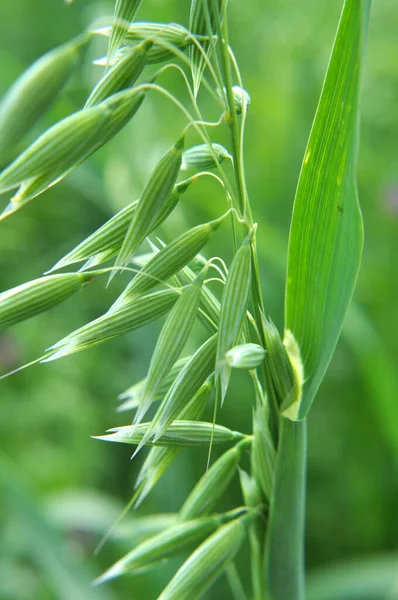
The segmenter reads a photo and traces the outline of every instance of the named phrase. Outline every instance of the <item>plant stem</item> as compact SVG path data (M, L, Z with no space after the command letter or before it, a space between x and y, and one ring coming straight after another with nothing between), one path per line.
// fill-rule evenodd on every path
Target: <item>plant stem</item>
M249 226L252 225L251 213L248 205L247 190L246 186L241 142L240 129L237 117L232 88L233 86L230 60L228 49L229 45L228 36L227 11L227 4L226 0L222 0L222 7L223 17L222 22L218 22L218 27L222 31L220 49L225 80L225 84L228 106L227 122L229 126L232 141L236 180L239 196L240 210L243 217L248 219ZM218 14L216 10L217 17L218 19Z
M234 600L248 600L242 583L234 561L226 567L225 571L226 575L231 591Z
M266 584L270 600L304 600L304 548L305 502L306 455L306 420L294 422L281 416L280 423L280 432L275 475L275 484L270 509L267 531L265 564L266 576Z
M259 533L256 525L252 525L249 533L249 537L251 550L251 574L253 590L253 600L265 600L265 598L263 568L263 560L262 545L259 537Z

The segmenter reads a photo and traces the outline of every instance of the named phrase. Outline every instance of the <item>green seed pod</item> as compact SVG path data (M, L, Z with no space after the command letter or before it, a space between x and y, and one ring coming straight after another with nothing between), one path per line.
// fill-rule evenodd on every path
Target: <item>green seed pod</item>
M70 42L56 48L47 53L30 66L17 81L13 84L0 103L0 165L7 158L18 143L48 109L64 86L81 59L93 34L83 34Z
M207 514L211 511L228 487L237 469L243 450L250 445L250 440L244 440L223 454L210 468L202 477L189 495L180 511L180 516L181 520L187 520L194 519Z
M111 313L106 313L100 317L68 335L49 349L55 352L43 362L54 360L73 353L90 348L98 344L122 335L139 328L155 320L170 310L179 297L178 291L167 289L144 296L134 301L125 303L120 309Z
M153 228L174 186L180 170L184 140L182 136L179 141L165 154L156 167L139 201L116 261L115 266L125 266L144 239Z
M8 290L0 294L0 330L5 329L10 326L34 316L61 302L84 287L87 283L93 279L93 274L71 273L54 275L34 280Z
M135 408L138 406L140 397L146 385L146 378L143 379L126 389L123 393L119 395L119 399L125 401L118 409L118 411L126 410ZM176 361L176 362L170 370L159 389L157 394L156 399L162 399L184 366L191 357L185 357ZM132 405L127 406L128 401Z
M274 483L274 477L276 457L276 453L271 434L269 429L267 417L267 411L261 403L257 401L257 405L253 417L253 437L251 461L253 475L260 488L268 502L270 502L272 495Z
M247 111L250 105L251 101L250 97L247 91L236 85L232 87L233 98L235 106L236 114L242 114L243 110Z
M147 61L147 56L153 44L152 40L147 40L128 50L105 74L98 83L90 95L85 105L85 108L98 104L114 94L131 87L136 81L140 75Z
M198 544L205 539L219 527L219 520L215 516L177 524L143 542L119 560L93 583L100 584L120 576L127 573L132 573L153 566L158 562L169 558L178 552L184 551L188 545L194 543Z
M207 329L212 333L218 332L218 326L220 319L220 303L216 297L207 286L205 286L202 293L199 317ZM196 274L190 267L186 266L179 274L178 277L183 285L187 285L195 280Z
M216 382L219 378L221 385L221 401L223 402L229 384L230 370L224 359L227 352L230 348L235 346L241 333L247 308L251 278L251 240L255 229L253 228L249 235L245 238L241 246L238 250L232 262L224 288L221 301L221 310L216 365Z
M208 446L211 442L216 444L239 440L246 437L240 432L233 431L221 425L198 421L188 421L180 420L173 423L156 443L157 446L183 447L198 446ZM151 425L150 423L141 423L139 424L120 427L111 429L107 435L101 436L95 436L95 439L99 439L112 442L132 444L135 445L140 443ZM152 445L153 441L148 441L148 445Z
M139 199L131 203L116 214L109 220L59 261L52 267L51 271L60 269L68 265L97 257L96 265L115 256L119 250L122 244L138 204ZM195 179L190 178L175 185L173 190L159 214L158 218L155 222L151 231L157 228L158 224L164 220L172 211L179 201L181 196ZM89 268L86 264L84 268Z
M190 286L186 288L168 316L160 334L154 351L152 357L147 377L146 385L140 400L140 405L135 416L134 423L140 422L150 406L160 386L180 354L187 340L195 319L198 310L206 269L204 269Z
M172 579L160 595L157 600L198 600L223 572L225 568L235 557L247 533L247 525L253 520L253 513L249 514L222 526L193 552Z
M127 47L140 41L150 38L154 38L154 43L148 54L147 63L152 64L163 62L174 58L175 54L168 46L174 46L179 50L183 50L191 44L192 40L187 30L179 24L172 23L150 22L139 22L135 21L130 24L124 40ZM110 26L97 29L95 33L109 37L111 30Z
M174 460L180 451L179 448L155 447L150 450L138 475L135 487L136 491L134 501L134 507L137 508L147 496ZM180 415L180 420L197 420L201 418L206 407L211 394L213 390L213 385L208 380L198 391L183 410Z
M262 501L261 491L259 489L256 479L252 476L251 476L245 471L239 468L239 474L240 484L245 505L249 507L254 508L261 505Z
M266 359L268 362L273 383L276 391L278 402L282 414L290 419L295 420L297 416L300 405L303 380L303 371L298 347L292 335L287 332L286 337L292 360L290 358L287 348L282 341L278 332L274 324L263 316L262 322L265 342L266 342L267 355Z
M114 16L114 20L110 36L110 39L108 47L108 63L125 39L129 26L130 21L132 21L141 4L142 0L116 0Z
M80 111L64 119L52 127L42 135L0 174L0 193L19 187L18 191L1 215L0 219L14 212L30 200L65 177L71 171L108 141L112 137L129 121L141 105L145 96L143 91L128 90L114 95L109 99L94 107Z
M195 35L212 37L222 19L222 0L217 0L210 2L207 0L191 0L191 4L189 24L189 29ZM202 77L206 64L203 55L194 44L190 49L190 58L192 65L192 74L194 86L194 93L196 98L200 85ZM209 38L209 41L202 41L201 43L207 55L210 55L212 43ZM207 20L207 13L209 17Z
M265 355L265 351L263 347L257 344L251 343L246 343L235 347L227 351L225 355L225 359L228 366L232 368L251 370L257 367L262 363Z
M196 351L183 368L168 391L152 420L152 424L147 437L153 436L155 442L175 419L179 418L183 409L200 388L213 371L217 344L217 333L213 337L208 340Z
M217 162L214 156L215 153L218 163L222 163L225 158L232 160L232 157L227 150L221 144L214 143L211 150L208 144L203 144L191 147L183 152L181 170L187 170L191 169L204 170L213 169L217 167Z
M52 267L51 271L60 269L66 266L83 261L86 261L98 255L103 253L107 254L107 251L114 251L115 248L120 248L132 217L136 209L138 200L135 200L116 214L60 260Z
M198 226L186 232L156 253L153 257L132 280L118 300L136 297L146 292L155 286L159 284L159 281L165 281L184 267L196 256L225 219L226 215L218 219Z

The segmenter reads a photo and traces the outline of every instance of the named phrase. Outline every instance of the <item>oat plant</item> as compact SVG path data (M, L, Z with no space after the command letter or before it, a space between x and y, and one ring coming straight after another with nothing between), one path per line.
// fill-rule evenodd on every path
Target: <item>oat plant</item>
M356 187L359 95L371 0L345 0L319 103L304 156L292 213L286 280L284 332L277 331L262 294L261 271L256 252L256 237L261 234L253 220L245 169L244 134L246 118L250 118L250 97L229 41L227 0L191 0L188 24L138 21L142 0L116 0L114 17L44 56L25 72L6 94L0 106L0 193L12 192L0 218L5 219L64 178L133 119L140 119L140 108L148 96L164 96L182 120L176 118L175 143L158 162L138 199L125 207L57 262L45 275L0 294L0 328L5 328L50 308L86 286L95 277L111 287L121 272L130 274L130 282L105 313L52 345L36 362L53 361L130 332L162 317L162 326L144 379L123 392L117 425L98 438L102 440L131 445L134 455L148 450L138 476L129 510L141 506L178 454L190 445L207 447L210 461L171 525L130 550L97 579L96 584L152 567L178 553L187 558L159 596L159 600L199 599L219 576L226 575L235 599L303 600L305 594L303 541L304 535L306 451L306 419L337 343L357 279L363 243L363 228ZM56 123L22 151L24 137L51 105L95 37L109 39L107 56L97 61L103 75L79 111ZM218 194L212 222L197 224L175 239L161 240L156 233L182 198L200 177L209 178ZM253 416L252 431L232 431L223 425L223 406L228 400L232 370L247 370L245 404ZM234 477L239 477L242 495L241 505L226 513L217 512L217 504ZM205 246L211 238L215 247L219 227L230 230L233 259L227 263L221 249L218 256L207 256ZM242 582L236 557L243 543L249 545L252 583ZM186 94L178 99L165 86L164 72L174 70L185 86ZM184 352L195 322L201 323L203 341L189 357ZM214 104L215 121L202 113L203 99ZM212 449L217 444L226 448L220 458L213 460ZM202 421L205 408L211 408L214 420Z

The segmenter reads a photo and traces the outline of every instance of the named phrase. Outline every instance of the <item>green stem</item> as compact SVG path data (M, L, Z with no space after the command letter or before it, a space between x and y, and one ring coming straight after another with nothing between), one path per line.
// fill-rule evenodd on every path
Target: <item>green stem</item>
M280 425L280 432L275 475L275 484L270 509L267 531L265 565L268 596L270 600L304 600L304 548L305 502L306 455L306 420L294 422L281 416Z
M250 528L249 536L251 552L251 574L253 590L253 600L265 600L265 598L263 568L263 558L262 549L258 529L254 523Z
M233 595L234 600L248 600L241 580L235 564L236 563L232 562L226 567L225 571L226 575L231 591L232 597Z
M238 122L232 88L233 86L230 59L228 49L229 45L228 38L227 9L227 4L226 0L222 0L222 6L223 18L221 23L218 17L218 12L216 11L217 26L222 31L220 49L224 74L228 106L228 115L225 116L230 129L234 158L236 182L239 194L240 208L242 216L248 217L249 228L252 224L251 214L248 201L242 150L241 145L240 127Z

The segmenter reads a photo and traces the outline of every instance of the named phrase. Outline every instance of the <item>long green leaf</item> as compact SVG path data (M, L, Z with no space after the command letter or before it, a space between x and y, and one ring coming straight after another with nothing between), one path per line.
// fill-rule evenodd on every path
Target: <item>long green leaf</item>
M360 265L363 241L362 219L357 197L356 172L359 102L359 96L365 41L371 0L346 0L317 111L304 158L296 195L290 233L285 305L285 325L293 334L300 348L304 369L305 382L301 404L293 418L304 418L310 407L327 368L340 334L344 318L354 290Z

